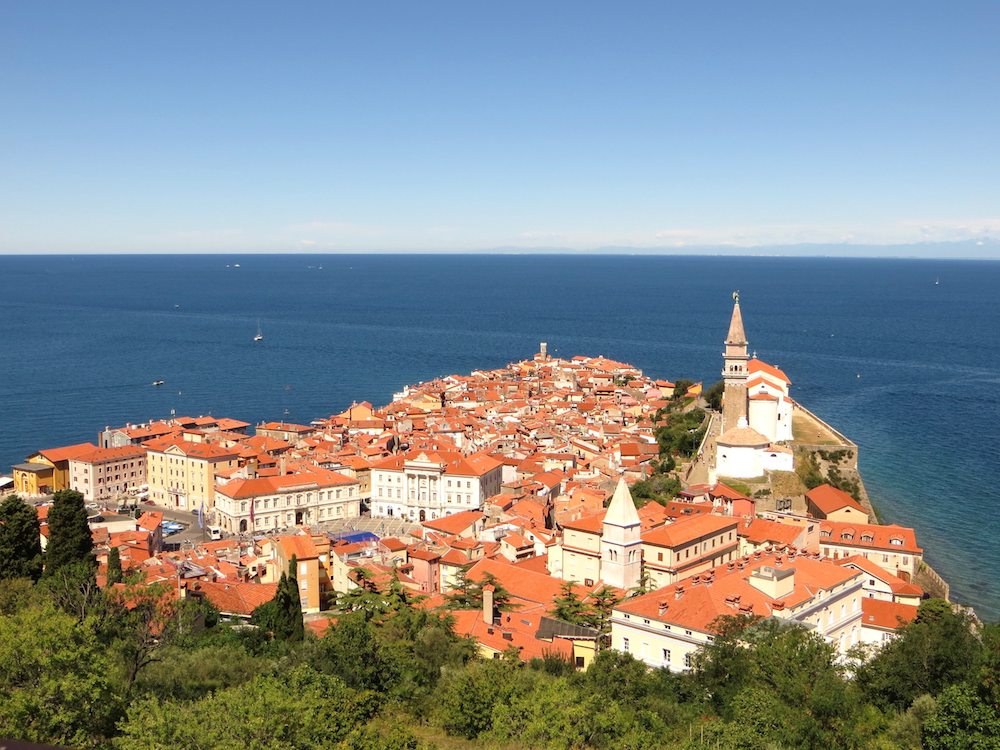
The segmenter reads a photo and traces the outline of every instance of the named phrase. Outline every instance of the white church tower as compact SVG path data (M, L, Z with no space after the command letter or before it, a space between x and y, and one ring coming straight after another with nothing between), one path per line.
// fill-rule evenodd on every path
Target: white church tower
M748 363L748 344L744 329L739 299L739 291L733 293L734 305L728 333L725 343L724 364L722 375L724 382L722 433L734 428L748 418L747 393Z
M630 589L638 586L641 576L641 523L631 495L624 478L620 478L604 518L601 540L601 578L605 583L624 589Z

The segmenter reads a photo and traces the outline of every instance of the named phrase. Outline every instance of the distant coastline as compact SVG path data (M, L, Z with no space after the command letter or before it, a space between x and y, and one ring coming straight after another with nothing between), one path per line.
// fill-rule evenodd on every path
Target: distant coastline
M42 249L31 252L8 250L0 252L0 257L51 256L109 256L118 257L191 255L214 256L236 256L240 255L301 257L334 256L422 256L475 256L605 256L787 258L820 259L845 259L955 261L1000 261L1000 240L989 237L961 241L943 242L869 244L811 242L788 244L707 244L646 246L624 245L605 245L594 247L550 246L503 246L476 248L424 248L402 249L316 247L306 252L301 246L275 247L242 247L224 248L198 247L174 248L157 246L145 251L86 248L48 250Z

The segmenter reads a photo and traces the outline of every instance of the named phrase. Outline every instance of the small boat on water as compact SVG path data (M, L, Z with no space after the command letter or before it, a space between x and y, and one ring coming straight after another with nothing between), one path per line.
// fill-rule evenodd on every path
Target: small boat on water
M152 383L153 386L161 386L163 385L165 381L163 380L154 380Z
M935 282L935 286L940 285L940 282L939 277L936 277Z
M258 319L258 323L256 335L253 337L253 341L258 342L264 339L260 326L260 322Z

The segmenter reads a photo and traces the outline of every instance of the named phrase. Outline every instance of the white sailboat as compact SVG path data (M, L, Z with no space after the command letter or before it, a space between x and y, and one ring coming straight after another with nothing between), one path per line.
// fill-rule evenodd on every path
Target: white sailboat
M256 334L253 339L256 343L264 339L262 334L260 325L260 321L258 318L258 323L257 330Z

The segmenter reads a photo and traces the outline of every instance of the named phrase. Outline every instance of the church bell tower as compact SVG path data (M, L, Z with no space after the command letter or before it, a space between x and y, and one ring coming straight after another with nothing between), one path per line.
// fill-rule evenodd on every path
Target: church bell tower
M725 342L724 361L722 376L724 381L723 418L722 433L739 425L741 420L747 418L747 390L746 385L748 373L748 344L745 333L740 307L739 292L735 291L733 295L734 304L728 334Z

